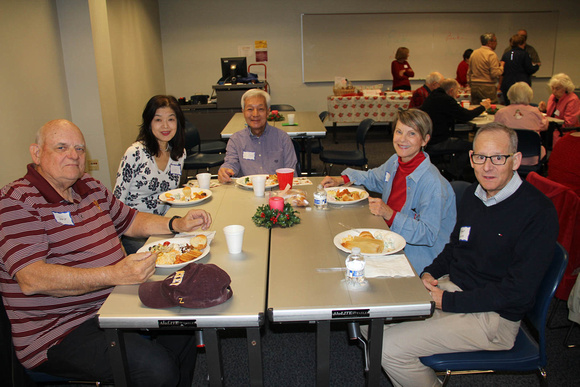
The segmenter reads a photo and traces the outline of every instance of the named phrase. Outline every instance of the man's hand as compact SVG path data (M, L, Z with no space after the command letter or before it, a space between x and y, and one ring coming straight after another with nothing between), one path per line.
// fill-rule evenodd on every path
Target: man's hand
M155 271L155 264L157 257L157 253L146 252L144 253L136 253L128 256L113 266L116 279L116 285L126 285L143 283L153 275Z
M482 106L486 109L488 109L492 106L491 105L490 99L485 99L481 101L480 104Z
M442 309L442 296L444 291L437 287L438 281L432 275L428 273L424 273L421 278L423 283L425 287L430 293L435 303L436 309Z
M234 174L233 170L229 168L220 168L218 172L218 181L223 184L224 183L229 183L232 181L231 178Z
M175 219L173 223L173 227L176 231L183 232L189 232L201 227L202 230L207 230L211 225L212 219L210 214L204 210L198 209L194 210L190 210L184 217Z
M387 220L391 218L394 211L380 198L376 198L370 197L368 198L369 204L369 210L373 215L380 216Z
M324 187L335 187L344 184L344 179L341 177L335 177L327 176L322 180L321 185Z

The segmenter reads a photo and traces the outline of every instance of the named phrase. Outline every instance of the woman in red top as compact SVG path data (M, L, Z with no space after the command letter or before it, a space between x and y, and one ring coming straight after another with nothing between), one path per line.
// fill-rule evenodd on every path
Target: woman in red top
M393 61L391 67L391 71L393 78L393 90L411 90L411 87L409 79L410 77L414 77L414 72L407 61L409 54L409 49L405 47L399 47L396 52L395 57L396 60Z
M459 84L463 87L467 87L467 74L469 66L469 59L473 51L472 49L467 49L463 54L463 59L459 64L456 71L456 79Z

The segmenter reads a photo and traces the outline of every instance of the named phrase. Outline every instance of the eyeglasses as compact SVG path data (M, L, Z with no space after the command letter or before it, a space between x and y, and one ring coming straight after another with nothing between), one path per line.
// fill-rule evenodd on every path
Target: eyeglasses
M474 164L480 165L485 164L486 160L489 159L493 165L505 165L509 157L513 156L513 154L505 155L494 155L488 156L477 154L472 154L471 159Z

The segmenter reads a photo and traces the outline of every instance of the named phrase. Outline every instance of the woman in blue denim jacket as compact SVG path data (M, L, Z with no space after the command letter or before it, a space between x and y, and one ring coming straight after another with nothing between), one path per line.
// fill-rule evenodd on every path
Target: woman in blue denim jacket
M456 220L456 210L455 197L452 187L431 162L428 155L422 149L430 139L432 131L432 122L427 114L417 109L411 109L406 111L400 111L394 125L393 143L396 153L378 168L365 171L348 168L343 171L341 177L325 177L322 183L325 187L336 186L351 181L355 184L365 186L369 191L382 192L382 199L369 197L369 210L375 215L383 217L390 229L404 237L407 243L405 253L417 273L421 273L424 267L430 264L448 241Z

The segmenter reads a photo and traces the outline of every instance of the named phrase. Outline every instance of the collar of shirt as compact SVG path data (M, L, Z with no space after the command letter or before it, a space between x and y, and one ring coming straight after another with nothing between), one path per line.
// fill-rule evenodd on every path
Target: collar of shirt
M35 168L34 164L30 163L27 167L27 173L24 178L28 180L40 193L44 197L48 203L59 203L65 200ZM73 184L73 197L77 194L81 196L81 197L87 194L90 190L86 183L82 180L84 176L83 176Z
M479 183L474 194L488 207L495 205L506 199L512 195L519 188L522 183L522 181L518 173L514 171L512 178L504 188L500 190L497 194L489 198L488 199L486 191L482 188Z

